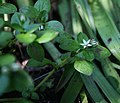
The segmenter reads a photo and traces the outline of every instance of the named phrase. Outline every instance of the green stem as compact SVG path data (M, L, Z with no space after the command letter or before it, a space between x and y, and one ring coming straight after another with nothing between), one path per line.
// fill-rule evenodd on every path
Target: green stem
M0 99L0 103L3 102L8 102L19 101L23 99L24 98L3 98L5 99Z
M41 85L49 79L49 78L56 70L57 69L64 66L64 65L70 61L70 57L67 58L63 61L59 63L58 67L55 68L50 72L49 73L40 83L36 86L34 90L36 91Z
M48 80L51 75L55 72L55 69L53 69L41 82L36 86L34 90L36 91L42 84Z

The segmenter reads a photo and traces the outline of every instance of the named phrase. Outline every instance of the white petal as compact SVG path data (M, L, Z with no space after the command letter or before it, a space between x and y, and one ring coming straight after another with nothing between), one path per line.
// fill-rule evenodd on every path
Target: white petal
M40 26L41 30L44 29L44 26L42 25Z
M90 44L86 45L89 46L93 46Z
M88 43L83 39L83 43L86 44Z
M87 44L89 44L91 40L89 39L87 42Z
M86 46L85 44L84 48L88 47Z

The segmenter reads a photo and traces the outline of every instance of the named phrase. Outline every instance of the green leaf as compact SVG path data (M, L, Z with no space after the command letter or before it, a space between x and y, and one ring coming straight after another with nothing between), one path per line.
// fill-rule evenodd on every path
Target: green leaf
M34 91L31 95L31 99L35 100L39 100L39 95L35 92Z
M48 29L52 29L58 32L62 32L64 29L63 25L58 21L54 20L53 20L51 21L50 21L46 23L46 27L44 28Z
M72 14L71 15L72 24L71 22L72 26L72 27L74 35L76 35L77 36L82 30L83 32L82 27L82 22L76 9L75 5L74 0L70 0L70 4L71 12L68 14Z
M40 24L31 24L23 28L27 29L26 30L28 34L35 32L40 26Z
M91 2L91 6L94 19L95 23L95 25L98 31L100 36L102 39L104 43L114 56L119 60L120 60L120 49L119 51L120 45L120 37L118 29L117 29L115 24L111 17L110 16L105 10L102 6L98 1L94 1L96 2Z
M59 46L61 49L69 51L75 51L79 49L79 45L75 40L69 39L64 39L62 40L61 41L61 42Z
M14 62L15 61L15 57L13 55L9 54L4 54L6 55L1 55L0 58L0 66L8 65Z
M60 103L74 103L74 102L78 95L83 85L83 83L80 77L80 74L77 72L75 72L72 78L69 83L67 88L65 90L64 94L62 96Z
M68 39L72 39L72 36L66 32L61 32L63 33L58 33L60 34L56 37L55 41L56 39L56 42L60 43L64 42L64 40Z
M11 74L11 77L12 77L12 81L11 81L15 89L21 92L31 87L34 87L33 81L32 78L28 75L28 73L23 70L19 70L19 71L14 72ZM14 82L13 82L14 81Z
M65 86L68 82L72 76L75 71L74 66L73 68L73 64L69 64L64 67L65 69L61 77L61 79L60 79L58 84L56 88L57 92Z
M39 38L36 40L40 43L45 43L50 41L54 39L58 34L59 33L53 30L46 30L43 35Z
M88 103L87 95L86 95L85 91L82 91L80 94L80 95L82 102L83 103Z
M34 59L30 59L27 64L27 66L32 67L42 67L49 64L53 65L53 63L48 59L44 58L41 62Z
M111 85L106 79L100 71L98 67L96 65L92 76L92 77L97 84L103 92L108 99L111 103L120 103L120 95Z
M71 11L70 6L70 1L64 0L60 0L58 7L59 12L61 19L61 20L65 28L65 31L69 33L72 33L72 27L71 22L71 18L70 9Z
M17 38L19 42L23 43L28 44L32 43L36 38L36 35L34 34L30 34L26 33L28 34L20 34L16 35L16 39Z
M83 43L83 38L86 42L88 39L87 35L81 32L77 35L77 39L78 43Z
M12 15L11 20L11 24L19 24L21 27L22 25L20 18L23 14L19 12L16 12Z
M38 19L38 21L43 23L47 22L48 18L48 12L46 11L42 11L38 13L40 14L39 15L37 19Z
M120 78L119 74L115 68L113 66L109 59L105 59L101 61L102 71L103 69L104 74L107 79L116 90L120 93Z
M2 95L6 90L9 85L9 79L8 75L6 75L2 74L1 76L0 74L0 85L1 83L0 88L0 95Z
M28 53L30 57L38 61L42 61L44 58L44 54L45 56L44 51L42 47L39 43L35 42L33 42L33 43L28 45L27 49L27 53Z
M4 3L0 4L0 14L9 14L13 13L17 11L17 7L16 9L15 5L8 3Z
M37 1L34 6L39 12L44 11L44 10L48 12L50 11L51 7L50 0L37 0Z
M86 75L90 76L93 72L94 67L91 63L84 60L78 60L80 61L75 61L74 66L75 69L79 72Z
M84 50L82 51L75 56L77 56L82 59L84 59L88 61L93 61L94 59L94 53L92 51L88 50Z
M27 98L29 98L31 93L27 91L23 91L22 93L22 97Z
M7 32L3 31L4 32L0 32L0 48L3 47L4 47L12 40L13 36L11 32Z
M20 11L26 15L27 16L31 18L35 18L38 17L39 14L37 9L32 6L25 6L21 8L20 7Z
M0 28L3 27L4 23L4 21L1 17L0 19Z
M109 50L102 46L98 45L97 47L93 49L94 54L96 59L99 60L107 58L111 55L109 51Z
M14 24L11 24L11 27L16 30L19 30L20 32L24 32L24 31L23 27L16 23L12 23Z
M88 92L95 103L98 103L96 102L101 103L107 103L99 90L99 89L92 78L93 77L89 77L85 75L83 75L81 73L81 77ZM96 96L96 94L97 94L97 95Z

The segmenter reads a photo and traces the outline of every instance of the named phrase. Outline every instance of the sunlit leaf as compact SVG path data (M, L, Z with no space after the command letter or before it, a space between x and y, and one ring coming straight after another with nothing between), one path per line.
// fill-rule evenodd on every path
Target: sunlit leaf
M59 33L53 30L46 30L43 35L39 38L36 40L40 43L45 43L50 41L54 39L58 34Z
M17 38L19 42L23 43L28 44L32 43L36 38L36 35L34 34L19 34L15 36L17 37L15 38Z
M78 60L80 61L75 61L74 66L75 69L79 72L86 75L90 76L92 74L94 67L95 66L91 65L93 64L84 60Z

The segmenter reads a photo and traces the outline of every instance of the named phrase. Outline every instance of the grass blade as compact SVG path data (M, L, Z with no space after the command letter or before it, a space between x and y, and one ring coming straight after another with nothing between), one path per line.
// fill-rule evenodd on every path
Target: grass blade
M99 33L99 35L100 35L102 39L105 44L116 58L119 60L120 60L120 49L119 51L120 45L120 36L119 32L116 27L112 19L104 9L101 4L97 1L93 1L95 2L91 3L91 6L94 19L96 27Z
M75 72L71 80L68 85L68 86L65 91L61 99L60 103L74 103L74 102L80 91L83 85L83 83L80 77L80 73L76 72Z
M75 71L74 67L72 67L74 66L69 64L65 66L64 69L65 69L58 84L56 88L57 92L65 86L66 84L70 79Z
M83 75L81 75L83 81L87 90L94 101L94 102L98 102L99 103L100 102L107 103L102 96L98 88L91 77L89 76L90 77ZM96 94L97 94L97 95L96 96Z
M65 31L69 32L67 33L72 33L72 25L71 20L70 16L71 18L70 11L70 6L68 0L59 0L59 5L58 6L59 12L61 19L62 22L65 28Z
M72 25L74 34L76 35L81 32L82 32L82 27L80 18L78 12L76 10L75 5L73 0L69 0L72 1L70 3L71 9L71 13Z
M113 13L112 11L113 15L116 25L117 26L119 31L120 31L120 17L119 19L120 15L120 0L112 0L113 6L113 11L114 9Z
M120 103L120 96L117 91L113 88L103 75L99 70L96 65L95 68L95 69L92 76L94 80L98 85L103 92L111 103Z
M105 76L107 79L116 90L120 93L120 79L119 75L115 69L113 67L112 62L111 64L110 60L106 59L101 61L102 67L103 73L104 71Z

